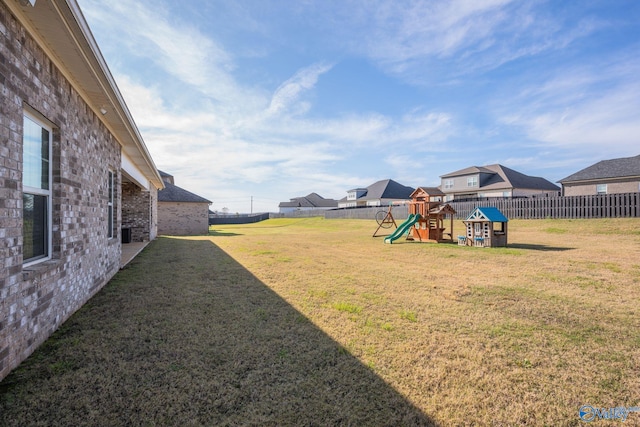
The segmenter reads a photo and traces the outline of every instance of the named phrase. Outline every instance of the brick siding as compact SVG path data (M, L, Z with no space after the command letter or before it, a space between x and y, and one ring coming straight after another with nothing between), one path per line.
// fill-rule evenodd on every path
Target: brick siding
M598 183L607 184L607 194L612 194L631 193L640 191L640 180L629 180L625 181L621 179L617 180L604 180ZM565 196L578 196L593 195L597 194L597 183L581 184L564 183L563 187Z
M152 213L154 197L154 193L157 201L157 191L155 188L151 191L144 190L130 182L122 182L122 228L129 228L131 231L131 242L140 242L152 240L156 237L152 232L156 226L152 221L156 216Z
M115 172L117 183L122 182L120 171L120 146L97 116L5 6L0 2L0 258L2 265L0 272L0 380L21 362L74 312L104 285L118 271L121 251L119 236L107 238L107 180L109 170ZM22 141L23 113L25 103L54 124L52 165L53 177L52 199L53 243L52 259L23 269L22 240ZM120 186L116 185L116 203L120 203ZM116 220L119 229L120 214Z
M158 234L167 235L203 235L208 234L208 215L209 203L163 202L158 202Z

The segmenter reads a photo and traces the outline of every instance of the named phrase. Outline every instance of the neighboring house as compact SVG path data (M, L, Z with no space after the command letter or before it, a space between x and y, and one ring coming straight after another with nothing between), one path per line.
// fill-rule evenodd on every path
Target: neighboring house
M446 201L458 199L494 197L527 197L535 195L552 193L556 194L560 191L560 187L543 178L530 176L521 173L514 170L498 164L479 167L474 166L441 176L441 184L440 188L446 195Z
M388 205L391 201L406 200L410 200L412 194L415 189L411 187L405 186L391 179L377 181L377 182L365 188L359 188L348 190L347 196L338 202L338 208L370 206L381 206Z
M605 194L632 193L640 191L640 155L634 157L622 158L601 161L577 172L559 181L562 186L564 196L571 196Z
M0 217L0 380L27 357L65 321L112 278L120 268L122 249L120 234L122 224L131 224L139 228L137 240L150 240L156 237L156 213L157 190L164 187L161 178L75 0L2 1L0 8Z
M208 234L209 226L209 206L212 202L204 198L175 185L173 176L161 171L159 171L165 183L165 189L158 191L158 234L165 235L201 235Z
M326 199L316 193L312 193L303 197L292 198L289 202L281 202L279 205L279 213L287 213L296 211L319 210L323 210L334 209L338 207L338 201L334 199Z

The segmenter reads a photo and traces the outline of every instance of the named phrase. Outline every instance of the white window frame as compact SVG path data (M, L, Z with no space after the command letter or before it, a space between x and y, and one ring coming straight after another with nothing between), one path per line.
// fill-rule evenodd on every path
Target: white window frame
M115 196L114 198L115 186L115 173L112 169L108 171L107 192L107 226L108 228L107 233L107 237L110 239L114 238L116 234L114 228L115 223L115 219L114 215L115 213L114 206Z
M596 184L596 194L607 194L607 184Z
M476 176L469 176L471 177L467 177L467 187L477 187L478 185L478 177Z
M53 182L52 178L53 174L53 126L45 119L38 114L24 108L23 113L23 162L24 160L24 129L25 117L32 121L43 129L47 130L49 134L48 155L48 189L43 189L24 185L24 174L23 177L23 193L46 197L46 213L47 217L46 222L46 254L23 262L23 267L31 266L52 259L53 245L52 196L53 192L52 190Z
M445 179L444 182L444 188L446 189L450 189L454 187L454 180L452 179Z

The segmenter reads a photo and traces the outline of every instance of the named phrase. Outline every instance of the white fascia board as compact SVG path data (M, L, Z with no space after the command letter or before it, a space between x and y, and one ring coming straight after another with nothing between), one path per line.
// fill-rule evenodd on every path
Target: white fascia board
M139 186L144 189L148 191L150 188L150 184L149 180L146 176L135 164L126 154L123 150L121 157L121 168L122 172L126 174L126 176Z

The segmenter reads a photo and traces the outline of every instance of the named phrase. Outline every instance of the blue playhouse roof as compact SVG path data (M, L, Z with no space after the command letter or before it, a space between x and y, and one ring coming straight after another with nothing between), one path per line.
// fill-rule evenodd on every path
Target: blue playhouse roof
M483 218L489 221L494 222L508 222L508 220L500 210L494 207L478 207L468 216L467 220L481 219Z

